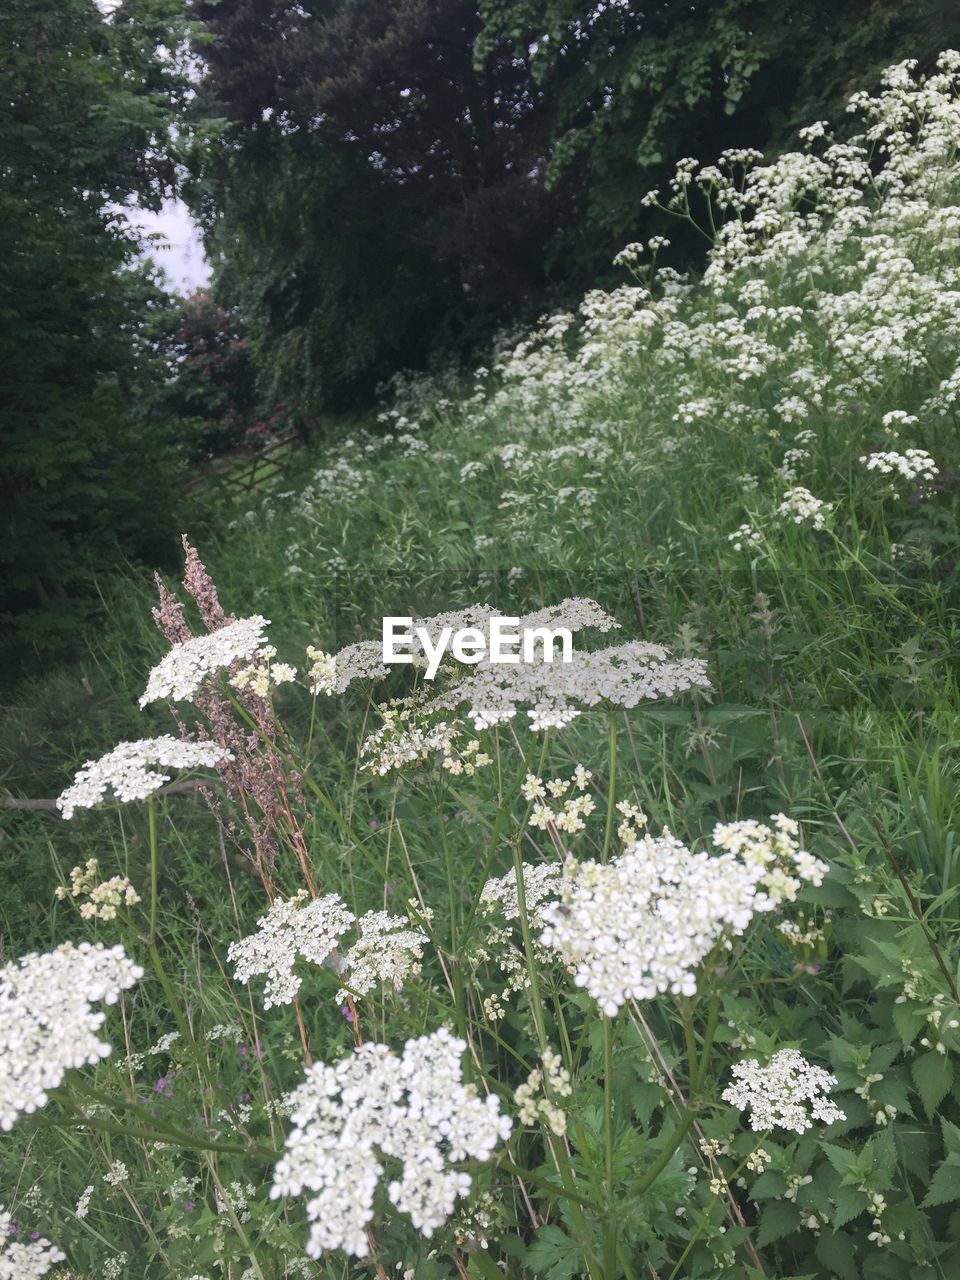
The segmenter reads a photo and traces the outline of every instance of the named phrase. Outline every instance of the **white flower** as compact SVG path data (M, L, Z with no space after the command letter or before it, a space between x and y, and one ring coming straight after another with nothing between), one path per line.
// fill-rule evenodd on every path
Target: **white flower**
M822 530L825 526L825 522L832 509L832 505L817 498L801 485L788 490L777 509L777 515L796 524L809 522L815 530Z
M732 543L734 550L739 551L744 549L751 550L759 548L762 544L763 538L761 533L748 524L743 524L732 533L728 535L728 541Z
M164 735L157 738L123 742L96 761L87 761L76 774L74 781L58 798L57 805L64 819L70 819L77 808L92 808L101 802L109 786L117 801L124 802L143 799L170 780L170 775L158 772L147 766L155 765L176 770L213 766L232 758L231 752L213 742L207 741L191 742Z
M355 918L337 894L331 894L303 905L306 894L302 892L291 899L275 901L265 916L258 918L258 932L229 944L227 959L235 965L234 977L247 984L253 975L266 975L264 1006L266 1010L277 1004L291 1003L300 988L301 978L292 970L297 956L320 966L335 952L340 938L354 922Z
M68 1069L95 1063L111 1053L111 1046L96 1035L106 1016L90 1007L97 1003L115 1004L122 990L132 987L144 972L129 960L121 946L109 948L84 942L77 945L67 943L46 954L31 953L0 969L0 1129L10 1130L20 1115L29 1114L47 1103L47 1091L60 1085Z
M386 911L370 911L356 921L359 939L343 956L342 967L350 992L359 995L366 995L379 983L390 983L398 993L406 981L420 973L423 948L429 939L423 931L409 928L406 918L391 916ZM338 1000L347 993L339 992Z
M558 896L564 869L557 863L530 864L524 863L522 867L525 906L530 924L537 926L543 925L542 908L549 902L555 902ZM498 906L506 920L519 919L520 912L515 869L511 869L505 876L488 880L481 893L480 905L483 912L488 915Z
M16 1239L12 1216L0 1204L0 1280L37 1280L47 1274L53 1266L66 1260L65 1255L45 1238L21 1242Z
M264 630L270 622L259 614L228 624L210 633L194 637L173 646L157 666L151 671L145 692L138 701L141 707L163 698L190 701L208 676L217 671L229 667L238 659L250 660L265 644Z
M836 1078L823 1069L810 1064L797 1049L785 1049L776 1053L765 1068L754 1058L735 1064L731 1069L736 1082L723 1091L722 1098L742 1111L749 1109L752 1130L760 1132L779 1127L801 1134L811 1127L814 1119L829 1124L847 1118L826 1095L837 1082Z
M546 924L540 943L556 951L607 1016L615 1016L622 1004L631 999L645 1000L664 992L692 996L697 990L696 969L726 934L742 934L756 913L768 912L796 896L803 878L818 883L828 868L796 845L790 831L791 820L778 815L773 829L751 821L718 826L713 836L721 855L691 851L666 830L661 837L645 836L607 864L567 861L557 903L548 903L540 912Z
M890 452L876 452L869 455L861 456L860 461L868 471L876 471L884 475L895 474L907 482L924 481L932 480L939 473L939 469L929 453L921 449L907 449L904 453Z
M286 1150L275 1169L271 1197L310 1195L306 1207L311 1226L306 1252L316 1259L327 1249L341 1249L360 1258L368 1254L367 1228L374 1215L374 1198L386 1172L383 1160L400 1169L386 1185L387 1198L427 1237L442 1226L471 1185L471 1177L452 1168L455 1161L489 1159L498 1141L508 1138L512 1122L500 1114L497 1095L477 1098L475 1089L462 1083L460 1059L467 1045L444 1029L407 1042L400 1057L384 1044L367 1043L333 1067L315 1062L290 1098L294 1128L287 1137Z

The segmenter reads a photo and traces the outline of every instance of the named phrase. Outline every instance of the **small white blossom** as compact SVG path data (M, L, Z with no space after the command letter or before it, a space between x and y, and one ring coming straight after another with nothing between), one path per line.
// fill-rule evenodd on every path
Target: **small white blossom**
M731 1069L736 1082L723 1091L723 1100L743 1111L749 1109L751 1129L761 1132L780 1127L800 1134L811 1128L814 1119L828 1125L846 1117L827 1096L837 1079L826 1071L809 1063L797 1049L783 1049L776 1054L765 1068L755 1058L735 1064Z
M191 701L209 675L232 665L238 659L251 660L265 645L264 630L270 623L259 614L228 624L207 634L194 637L173 646L157 666L151 671L145 691L139 701L141 708L151 702L166 698L176 701Z
M57 1264L66 1261L65 1254L44 1238L20 1242L16 1238L12 1216L0 1203L0 1280L39 1280Z
M277 1004L290 1003L300 988L301 978L293 971L297 956L321 966L336 949L340 939L356 919L336 893L304 904L305 892L287 900L277 899L265 915L257 920L257 933L231 943L228 949L228 960L235 965L234 977L247 984L253 975L266 975L264 1006L267 1010Z
M472 1086L463 1085L460 1060L467 1044L442 1030L408 1041L399 1057L385 1044L367 1043L333 1067L315 1062L291 1097L293 1129L287 1137L286 1150L275 1169L271 1197L308 1195L307 1212L311 1224L306 1253L317 1259L325 1250L338 1249L363 1258L369 1251L367 1228L373 1217L375 1195L387 1172L384 1162L398 1172L386 1183L386 1198L428 1238L448 1220L459 1198L469 1194L471 1177L454 1169L457 1161L489 1159L499 1141L508 1138L512 1122L499 1113L499 1099L493 1093L480 1100Z
M92 808L102 801L109 786L118 802L142 800L171 779L169 774L161 773L149 767L154 765L175 770L214 766L232 757L229 751L215 743L208 741L190 742L167 735L155 738L123 742L96 761L88 761L76 774L73 784L62 792L56 803L63 818L70 819L77 808Z
M142 969L129 960L121 946L109 948L84 942L77 945L66 943L46 954L30 953L0 970L0 1129L10 1130L20 1115L29 1114L47 1103L47 1091L60 1085L68 1069L96 1063L111 1053L111 1046L96 1035L106 1016L90 1007L96 1003L116 1004L121 992L133 986L143 975Z

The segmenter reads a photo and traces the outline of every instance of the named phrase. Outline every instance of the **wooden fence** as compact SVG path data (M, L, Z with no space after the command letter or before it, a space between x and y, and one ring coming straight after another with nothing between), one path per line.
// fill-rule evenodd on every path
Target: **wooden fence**
M218 484L234 490L238 493L251 493L266 480L286 473L294 463L303 441L298 433L292 432L261 447L255 448L244 446L200 464L184 487L187 493L208 484Z

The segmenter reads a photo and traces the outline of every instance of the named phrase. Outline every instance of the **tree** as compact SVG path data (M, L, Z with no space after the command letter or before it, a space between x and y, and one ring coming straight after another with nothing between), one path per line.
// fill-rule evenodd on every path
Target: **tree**
M775 152L795 143L797 129L820 118L842 119L844 98L854 89L875 87L878 72L898 59L912 57L929 68L940 50L960 39L960 11L947 0L845 0L658 0L642 5L604 0L479 0L484 24L477 43L478 60L507 40L553 108L546 185L573 184L582 195L575 222L560 229L575 259L588 274L603 273L619 248L654 228L641 203L644 193L663 179L681 157L713 155L729 147L753 147Z
M307 413L368 393L376 379L439 349L453 349L542 298L550 280L542 248L553 218L540 176L548 123L545 100L505 44L494 41L479 67L473 58L480 17L472 0L246 0L229 6L197 0L192 11L203 22L203 40L197 46L208 67L200 101L206 116L225 120L222 148L206 151L193 197L220 265L220 290L245 313L258 360L276 398L300 397Z
M5 673L15 670L31 652L47 652L70 641L90 595L90 577L125 556L164 557L167 540L173 549L169 495L162 481L163 445L156 435L145 435L138 416L151 382L164 375L147 334L151 317L166 303L151 274L133 263L140 247L118 207L133 194L154 208L174 177L166 145L171 109L179 91L177 67L165 50L175 46L173 0L130 0L107 20L90 0L6 0L0 15L0 35L6 56L0 72L0 219L6 241L0 263L0 384L4 404L0 499L4 524L0 555L0 619Z

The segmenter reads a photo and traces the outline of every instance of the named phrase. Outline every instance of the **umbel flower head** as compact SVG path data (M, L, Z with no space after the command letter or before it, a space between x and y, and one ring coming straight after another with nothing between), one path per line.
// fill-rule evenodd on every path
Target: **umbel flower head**
M174 645L150 674L145 692L138 701L140 706L165 698L177 701L190 701L212 673L229 667L237 660L253 661L266 643L264 632L269 623L263 616L255 615L229 623L203 635L192 637Z
M31 1113L47 1102L47 1091L60 1085L68 1069L95 1063L111 1053L111 1046L96 1035L106 1016L90 1007L98 1003L115 1004L121 992L133 986L144 974L119 945L109 948L84 942L77 945L68 942L46 954L31 953L0 969L0 1129L10 1130L20 1115Z
M92 808L102 801L109 787L119 802L143 799L170 780L170 776L149 767L154 765L172 769L188 769L213 766L232 757L228 750L211 741L189 742L166 734L156 738L124 742L97 760L86 762L76 774L72 785L64 790L56 802L64 819L71 819L76 808Z
M0 1280L38 1280L49 1272L53 1266L66 1260L65 1255L44 1237L21 1242L16 1239L16 1230L11 1214L0 1204Z
M828 866L799 847L795 823L783 815L775 816L772 827L750 820L717 826L713 842L722 853L693 852L666 830L660 837L645 836L607 864L567 861L559 901L542 906L543 945L556 951L574 973L576 985L584 987L608 1016L614 1016L625 1001L650 999L660 993L694 995L697 989L696 969L725 936L742 934L756 913L767 912L796 897L803 881L820 884Z
M230 944L227 959L235 965L235 979L247 983L253 975L266 975L264 1007L291 1002L300 988L301 978L293 971L297 956L321 966L336 949L340 938L356 920L338 895L331 894L305 904L306 892L302 891L291 899L275 901L265 916L258 918L258 932Z
M775 1054L766 1067L762 1067L755 1058L732 1065L732 1073L736 1082L723 1091L722 1099L742 1111L749 1109L751 1129L761 1132L780 1127L800 1134L812 1127L813 1119L828 1124L845 1119L845 1114L826 1096L837 1083L836 1078L825 1070L809 1063L797 1049L784 1049Z
M367 1043L333 1067L316 1062L290 1098L294 1127L287 1138L285 1153L275 1168L271 1198L312 1193L306 1207L311 1226L306 1253L317 1259L327 1249L341 1249L360 1258L368 1253L367 1227L373 1217L375 1194L386 1172L383 1160L398 1168L386 1187L387 1197L427 1238L443 1224L472 1185L470 1176L451 1167L456 1161L489 1159L498 1141L510 1137L511 1119L500 1114L496 1094L480 1099L473 1087L462 1083L461 1060L466 1044L443 1029L408 1041L399 1057L385 1044Z
M420 972L420 963L427 934L407 927L407 919L372 910L357 919L336 893L305 903L306 893L302 892L291 899L274 901L267 914L258 920L258 932L230 944L227 957L235 966L234 978L247 983L253 975L266 975L264 1008L293 1001L302 981L293 968L298 957L318 965L328 964L342 977L347 974L349 993L365 995L379 982L390 982L398 992L406 980ZM358 941L343 955L338 953L339 940L356 924Z

